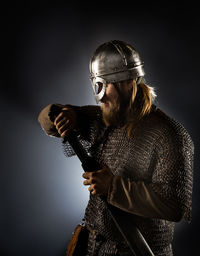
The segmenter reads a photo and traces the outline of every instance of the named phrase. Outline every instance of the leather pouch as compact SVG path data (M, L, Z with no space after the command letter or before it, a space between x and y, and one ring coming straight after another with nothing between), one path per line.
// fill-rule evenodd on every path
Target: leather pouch
M77 225L74 231L71 239L68 245L67 250L67 256L81 256L86 254L87 246L87 244L89 232L86 227L79 224L80 225Z

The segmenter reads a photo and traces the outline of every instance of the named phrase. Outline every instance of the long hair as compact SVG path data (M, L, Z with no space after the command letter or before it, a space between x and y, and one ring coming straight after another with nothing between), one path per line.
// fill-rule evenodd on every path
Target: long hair
M130 136L142 118L150 113L152 105L156 97L156 94L154 88L146 84L144 79L142 78L139 84L137 84L135 80L124 81L118 83L118 87L122 92L123 90L124 83L128 83L127 82L132 84L132 88L130 92L128 105L126 109L126 121L124 126L127 130L127 131L129 138Z

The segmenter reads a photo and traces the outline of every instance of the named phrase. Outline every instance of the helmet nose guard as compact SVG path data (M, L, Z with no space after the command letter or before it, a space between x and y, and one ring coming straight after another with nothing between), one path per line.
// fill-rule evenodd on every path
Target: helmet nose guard
M140 58L139 54L136 51L131 45L125 42L117 40L113 40L105 43L99 46L94 53L90 61L89 67L90 73L90 77L92 84L96 101L99 102L103 97L105 93L106 89L106 83L113 83L133 79L137 80L145 75L144 69L144 65ZM103 89L101 90L96 90L96 82L103 83L99 86Z

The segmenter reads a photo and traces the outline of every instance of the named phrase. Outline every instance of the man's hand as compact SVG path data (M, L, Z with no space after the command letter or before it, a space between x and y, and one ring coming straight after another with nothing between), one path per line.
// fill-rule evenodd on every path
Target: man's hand
M54 122L54 124L58 132L63 139L66 135L68 135L70 131L72 131L75 127L77 123L77 118L76 113L73 109L68 107L64 107L60 113L56 118Z
M89 185L89 186L88 190L90 191L92 195L97 195L106 196L108 193L108 191L114 175L112 173L110 169L105 165L103 165L101 170L100 170L93 172L87 172L83 173L82 177L86 179L83 183L85 185Z

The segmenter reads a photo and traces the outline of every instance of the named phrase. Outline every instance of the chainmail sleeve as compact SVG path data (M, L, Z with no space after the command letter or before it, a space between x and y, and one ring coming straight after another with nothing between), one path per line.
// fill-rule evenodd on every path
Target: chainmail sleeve
M127 175L116 175L113 179L112 183L110 187L107 199L109 203L125 211L147 218L154 218L163 219L171 221L179 221L182 219L191 220L192 191L193 173L193 162L194 146L190 136L183 126L157 109L157 112L148 117L146 121L142 122L131 144L131 149L127 157L127 163L124 167L124 170L129 170ZM145 173L149 176L140 176Z
M172 122L173 129L165 129L163 133L160 134L159 139L156 143L155 153L156 155L156 162L155 167L152 178L152 182L151 186L153 190L165 203L167 205L176 211L177 215L189 221L191 220L192 196L193 170L193 164L194 146L192 141L189 135L182 125Z

